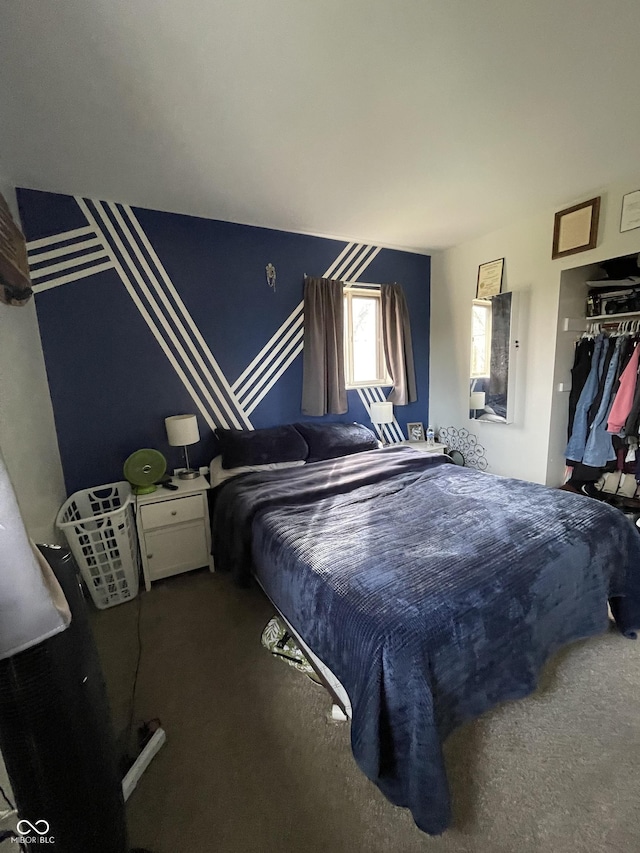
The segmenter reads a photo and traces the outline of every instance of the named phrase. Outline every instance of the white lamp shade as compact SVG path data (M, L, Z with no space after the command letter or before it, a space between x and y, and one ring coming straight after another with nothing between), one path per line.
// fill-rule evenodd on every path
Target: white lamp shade
M387 424L392 423L394 419L392 402L372 402L370 409L370 418L373 424Z
M196 415L190 414L178 415L165 418L165 424L167 433L168 441L171 446L184 446L197 443L200 439Z
M485 392L471 392L470 397L469 408L473 410L484 409L485 405L485 399L486 395Z

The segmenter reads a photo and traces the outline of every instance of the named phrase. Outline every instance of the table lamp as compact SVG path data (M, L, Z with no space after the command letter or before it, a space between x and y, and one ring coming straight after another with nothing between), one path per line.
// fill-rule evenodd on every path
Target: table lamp
M471 392L470 397L469 404L469 408L474 411L474 417L476 417L477 411L485 408L486 395L485 392Z
M190 468L187 446L197 443L200 439L198 425L196 415L190 414L182 414L165 418L165 423L168 439L168 443L172 446L181 446L184 448L185 462L185 470L178 473L179 479L193 479L200 475L198 471Z
M382 426L388 424L393 423L394 419L393 408L393 403L386 401L384 402L372 402L370 408L370 419L372 423L378 426Z

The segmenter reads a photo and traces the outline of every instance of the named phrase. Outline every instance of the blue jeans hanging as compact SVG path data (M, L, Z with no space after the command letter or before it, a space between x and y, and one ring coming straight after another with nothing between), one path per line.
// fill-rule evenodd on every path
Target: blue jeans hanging
M607 462L617 459L610 435L606 430L608 418L614 399L614 386L621 349L624 338L619 336L616 341L614 354L609 364L601 402L591 427L582 459L584 464L594 467L604 467Z
M591 364L591 369L579 398L576 408L573 425L573 431L565 451L565 458L570 461L578 462L582 461L588 436L588 426L587 422L588 410L595 397L603 367L604 357L606 353L605 336L601 333L596 339Z

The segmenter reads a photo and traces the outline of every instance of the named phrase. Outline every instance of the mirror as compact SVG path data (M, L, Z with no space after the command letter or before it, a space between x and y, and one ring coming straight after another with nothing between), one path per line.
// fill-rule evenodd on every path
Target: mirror
M488 300L474 300L472 307L469 415L471 419L496 423L511 423L513 419L513 385L515 378L515 364L514 351L519 342L511 340L514 327L514 295L510 292L499 294Z

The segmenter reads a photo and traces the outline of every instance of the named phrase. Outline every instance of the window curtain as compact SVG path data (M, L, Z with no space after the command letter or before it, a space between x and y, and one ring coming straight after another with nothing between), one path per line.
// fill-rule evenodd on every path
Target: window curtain
M344 312L343 283L336 280L306 277L304 285L304 328L302 412L307 415L320 416L327 414L343 414L348 412L344 365L343 320Z
M417 392L411 334L407 304L403 289L399 284L386 284L381 286L381 299L384 351L388 369L394 386L386 399L397 405L404 405L417 401Z

